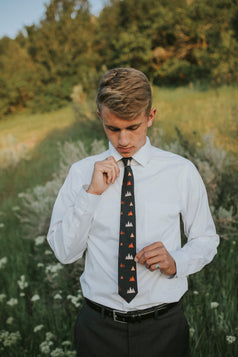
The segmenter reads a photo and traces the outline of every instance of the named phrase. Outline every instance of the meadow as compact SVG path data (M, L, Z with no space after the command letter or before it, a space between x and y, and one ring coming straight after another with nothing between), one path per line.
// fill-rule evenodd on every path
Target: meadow
M95 114L95 106L89 101L82 109L70 106L52 113L40 114L21 113L0 121L0 265L1 275L0 298L0 355L4 357L43 356L62 357L76 356L74 349L73 332L74 323L82 301L82 295L79 283L79 276L83 268L83 260L67 266L58 263L45 240L53 204L59 189L72 163L88 155L102 151L108 145L100 123ZM153 144L182 155L193 161L199 169L207 188L211 208L221 242L215 260L200 272L189 277L189 289L184 298L184 307L190 328L191 357L234 357L238 355L237 288L238 280L237 276L238 266L237 252L238 236L238 215L237 211L238 187L237 143L238 135L238 87L223 87L201 91L191 87L172 89L159 89L155 87L153 91L154 95L154 104L158 109L157 120L149 135Z

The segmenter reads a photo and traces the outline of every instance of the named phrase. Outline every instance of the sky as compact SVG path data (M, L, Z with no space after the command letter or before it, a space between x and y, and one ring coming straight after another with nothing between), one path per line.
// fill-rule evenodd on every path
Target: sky
M25 25L37 24L44 14L44 3L48 4L51 0L0 0L0 37L7 36L14 39L20 29L21 31ZM91 7L91 12L96 15L98 15L104 4L105 0L89 0Z

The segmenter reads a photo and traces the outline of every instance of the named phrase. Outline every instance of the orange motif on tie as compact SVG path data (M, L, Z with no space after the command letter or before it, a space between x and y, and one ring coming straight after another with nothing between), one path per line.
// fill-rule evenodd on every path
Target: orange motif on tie
M124 170L124 175L122 184L121 195L120 227L119 249L118 272L118 292L121 297L128 303L135 297L138 291L137 282L136 262L134 260L136 253L136 227L135 212L134 185L134 179L132 170L130 166L131 158L122 158L125 167ZM130 217L128 220L128 216Z

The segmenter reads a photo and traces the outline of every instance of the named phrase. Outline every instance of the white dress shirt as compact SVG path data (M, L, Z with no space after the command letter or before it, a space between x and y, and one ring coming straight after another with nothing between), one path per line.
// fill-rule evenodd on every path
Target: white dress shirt
M64 264L76 262L86 250L85 268L80 280L84 296L98 303L115 309L127 311L147 308L156 305L178 301L187 289L187 276L200 270L214 258L219 241L209 208L206 191L202 180L196 168L190 161L175 154L161 150L152 146L147 138L146 144L134 155L131 164L134 176L135 188L136 228L136 242L137 252L146 246L154 242L161 241L174 259L176 263L177 271L176 276L171 278L157 270L152 272L143 265L137 263L138 295L128 304L118 293L118 260L121 190L124 168L121 156L110 143L109 150L101 154L89 157L73 164L55 203L48 235L48 241L58 260ZM101 195L94 195L86 192L91 180L95 162L103 160L112 155L120 166L120 174L116 181ZM183 220L187 242L181 249L180 214Z

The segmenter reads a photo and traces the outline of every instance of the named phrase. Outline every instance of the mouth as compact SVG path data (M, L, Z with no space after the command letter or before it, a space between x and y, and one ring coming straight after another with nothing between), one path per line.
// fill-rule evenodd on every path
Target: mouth
M123 153L127 153L132 151L133 147L118 147L118 151Z

